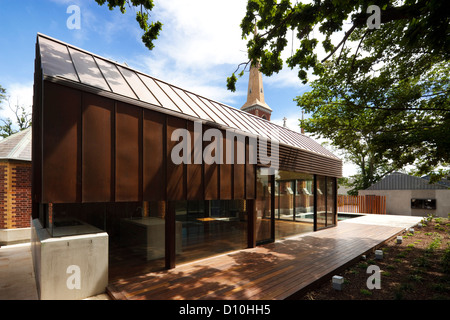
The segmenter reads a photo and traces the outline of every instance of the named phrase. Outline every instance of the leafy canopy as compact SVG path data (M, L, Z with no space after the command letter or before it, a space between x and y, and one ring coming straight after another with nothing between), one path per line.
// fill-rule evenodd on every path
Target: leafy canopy
M335 147L346 150L347 157L360 167L359 185L366 185L376 181L386 174L409 164L417 165L419 174L429 172L439 165L447 165L450 161L450 94L449 82L450 34L450 1L416 0L395 1L391 0L353 1L326 0L307 3L292 3L286 0L248 0L247 11L241 25L243 38L253 34L256 27L259 32L248 41L248 61L258 60L261 65L261 72L268 76L280 71L283 66L281 54L286 48L288 31L292 30L300 41L299 48L285 61L290 68L298 68L298 77L304 83L315 77L310 83L312 90L297 98L298 105L311 114L311 118L300 123L308 132L330 139ZM380 28L368 28L367 22L372 13L367 11L368 5L377 5L380 9ZM228 88L234 91L237 78L235 74L226 80ZM320 44L326 54L319 59ZM336 33L340 32L338 40L334 40Z
M259 30L258 34L248 40L248 60L259 60L262 73L269 76L280 71L283 65L281 54L288 44L288 31L292 30L300 41L300 47L296 49L294 54L285 61L290 68L299 67L298 76L305 84L308 80L308 71L318 76L324 71L323 62L344 47L349 37L354 33L362 30L368 33L367 22L372 15L371 11L367 13L369 5L377 5L381 10L381 28L391 22L402 21L403 30L395 36L395 42L391 43L391 49L396 48L396 52L418 48L444 55L448 60L450 53L450 39L449 35L450 11L450 2L437 0L359 0L355 1L341 0L316 0L309 3L295 2L288 0L248 0L246 14L241 23L242 35L243 39L254 34L255 29ZM227 80L227 86L229 90L234 91L237 78L234 72ZM327 55L323 60L318 60L318 44L321 44ZM332 36L342 31L346 31L338 43L332 43ZM324 38L319 40L319 34ZM376 31L375 28L368 31ZM350 24L350 28L345 27Z
M129 8L133 7L141 9L136 13L136 19L140 27L144 32L142 40L146 47L150 50L154 49L154 45L153 41L157 39L162 28L162 23L158 21L149 23L149 17L150 13L154 6L153 0L95 0L99 5L103 5L107 2L109 10L113 10L117 6L123 14L126 12L126 4Z

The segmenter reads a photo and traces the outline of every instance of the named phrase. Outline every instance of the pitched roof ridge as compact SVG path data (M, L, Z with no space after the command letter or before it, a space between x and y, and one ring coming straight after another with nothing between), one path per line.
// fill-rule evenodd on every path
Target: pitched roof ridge
M173 89L178 89L187 94L191 94L199 98L201 98L217 104L223 108L225 107L237 112L246 119L257 121L257 124L247 124L244 128L232 126L228 122L224 121L225 125L231 129L237 129L244 132L255 131L255 127L260 127L255 132L267 130L266 135L269 136L274 132L274 127L286 133L284 141L280 138L280 142L300 149L336 159L340 159L330 151L309 137L303 134L251 114L213 99L208 98L204 96L182 88L150 75L126 65L119 63L108 58L103 57L46 35L38 33L38 38L41 37L66 47L74 49L91 56L92 58L101 59L114 65L122 67L134 73L139 76L144 76L149 78L156 82L164 83ZM316 145L312 146L309 144L304 142L298 141L289 136L288 132L294 132L313 141ZM63 78L64 81L68 81L71 83L77 83L87 85L80 79L76 82L73 80ZM181 111L173 111L183 116L188 115L180 109L175 102L175 106ZM161 111L165 110L170 111L167 107L162 104L160 104ZM154 105L137 97L139 102L146 104ZM198 120L208 120L199 116L198 116ZM112 90L111 93L118 94ZM213 120L211 121L221 124L214 120ZM128 97L135 100L135 98Z

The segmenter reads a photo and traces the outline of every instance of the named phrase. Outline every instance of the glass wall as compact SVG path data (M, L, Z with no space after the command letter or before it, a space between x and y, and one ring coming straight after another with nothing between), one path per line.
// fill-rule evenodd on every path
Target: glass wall
M213 200L209 201L176 201L176 262L177 264L247 247L247 219L246 204L245 200Z
M110 278L115 280L117 276L126 276L165 269L165 217L167 209L165 201L148 202L87 203L81 204L49 204L44 206L48 229L54 237L106 231L109 235L110 271ZM263 169L258 168L255 207L256 216L255 233L257 244L307 232L314 231L314 223L318 229L334 225L336 221L335 203L336 199L336 178L285 171L279 171L274 175L265 175ZM175 201L175 230L176 264L203 258L230 251L248 247L248 220L245 200L204 200L200 201Z
M326 183L326 178L323 176L317 176L316 178L316 182L317 188L316 186L317 198L317 229L325 228L326 224L326 214L327 210L326 205L326 190L327 192Z
M156 202L128 202L106 203L52 204L47 205L48 228L53 237L57 237L99 232L107 232L109 241L109 277L111 281L121 278L164 269L165 263L165 206L163 201Z
M273 240L273 235L272 210L271 206L272 190L271 184L272 176L264 173L261 168L258 168L257 173L257 186L256 188L257 192L255 204L256 206L256 223L255 227L256 237L256 242L260 243Z
M336 178L330 177L320 176L316 176L317 186L317 229L331 226L336 224L335 196Z
M277 219L288 220L292 221L294 218L294 180L288 181L277 181L276 186L278 189L278 204Z
M276 238L281 238L302 233L309 232L314 230L314 194L313 190L314 180L314 175L285 171L279 171L275 176L275 220Z
M314 222L314 179L312 175L308 176L303 179L296 180L296 184L295 211L295 220L298 221L307 222L311 224Z
M336 223L335 218L336 218L335 205L335 187L336 179L331 177L327 177L327 226L330 226L335 224Z

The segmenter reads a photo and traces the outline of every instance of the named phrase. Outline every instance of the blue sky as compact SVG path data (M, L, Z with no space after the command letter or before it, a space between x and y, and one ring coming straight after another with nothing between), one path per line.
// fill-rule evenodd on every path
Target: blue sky
M11 103L18 103L27 107L31 107L36 35L42 33L94 53L128 65L152 76L237 108L241 107L246 100L248 72L238 82L237 91L233 93L226 89L226 78L232 74L238 64L247 60L246 49L246 41L241 39L241 31L239 25L244 15L247 0L230 0L226 1L212 0L185 0L155 1L155 7L151 14L152 18L163 22L163 29L153 51L149 51L141 42L142 33L135 20L135 10L130 7L124 15L117 9L110 11L106 5L100 6L93 0L28 0L14 1L0 0L0 23L3 31L0 35L0 84L7 89ZM288 118L287 124L293 130L299 131L298 120L301 116L301 110L292 99L310 89L301 83L297 76L297 71L285 67L279 74L263 78L266 103L273 109L272 121L281 125L284 117ZM67 22L72 13L66 13L69 5L77 5L80 9L80 29L68 29ZM12 117L6 103L0 113L0 118Z

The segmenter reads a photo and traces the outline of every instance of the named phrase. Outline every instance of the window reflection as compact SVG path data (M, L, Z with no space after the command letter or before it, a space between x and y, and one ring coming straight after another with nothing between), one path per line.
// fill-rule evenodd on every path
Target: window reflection
M317 227L318 229L331 226L336 223L335 197L336 178L331 177L317 176Z
M107 232L109 240L109 279L112 281L123 277L131 276L164 269L165 247L165 201L138 202L90 203L48 204L47 211L49 231L53 237L69 236L95 232Z
M276 238L281 238L302 233L309 232L314 230L314 193L313 189L314 183L314 175L285 171L279 171L276 176L275 193L275 198Z
M317 186L317 227L318 229L322 228L326 226L326 181L324 176L317 176L316 180Z
M176 225L181 227L180 233L176 235L177 243L180 242L181 250L177 252L176 262L178 263L190 261L222 253L247 247L247 221L246 204L245 200L213 200L209 201L177 201L175 205L176 207Z
M329 226L335 224L335 179L330 177L327 177L327 226Z
M271 200L271 176L262 173L260 168L258 168L257 173L257 188L256 186L257 194L255 203L256 207L256 226L255 224L256 240L257 242L261 242L273 240L272 237L272 227Z

